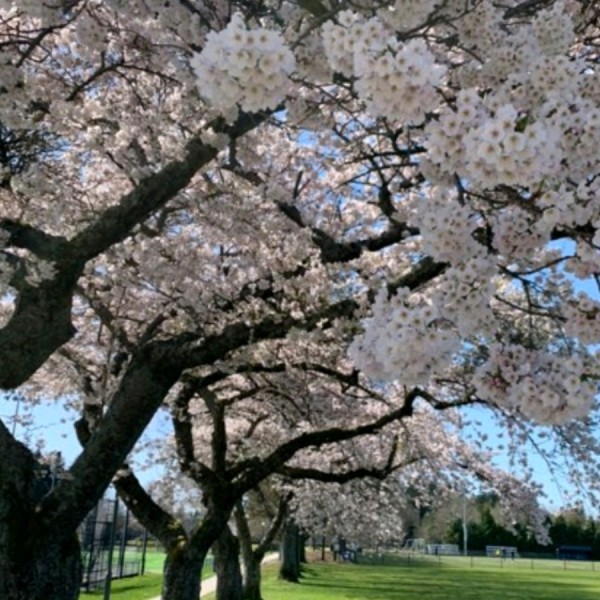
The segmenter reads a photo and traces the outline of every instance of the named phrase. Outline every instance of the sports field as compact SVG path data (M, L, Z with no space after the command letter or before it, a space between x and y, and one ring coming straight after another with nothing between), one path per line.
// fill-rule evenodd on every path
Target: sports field
M264 570L263 596L265 600L502 600L597 600L600 596L600 573L595 571L550 569L528 570L523 565L516 567L505 564L500 568L498 562L488 567L472 567L463 561L455 560L453 565L439 565L432 561L407 564L369 565L314 563L307 565L300 584L291 584L277 580L277 565L268 565Z
M372 557L373 564L359 564L324 562L312 562L305 566L301 583L293 584L277 580L278 564L264 565L263 600L597 600L600 596L600 565L588 562L568 562L518 559L514 561L484 558L388 556L384 557ZM113 582L111 598L115 600L147 600L160 594L161 576L158 572L162 562L160 555L156 552L154 570L145 576ZM82 594L80 598L89 600L103 598L100 590L92 594ZM204 569L203 577L213 575L212 569Z

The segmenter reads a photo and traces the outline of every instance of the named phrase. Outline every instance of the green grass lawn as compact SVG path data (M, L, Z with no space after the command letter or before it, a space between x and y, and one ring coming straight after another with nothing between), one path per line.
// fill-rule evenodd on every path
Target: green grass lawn
M313 563L306 567L300 584L291 584L277 580L277 565L266 566L263 588L265 600L489 600L597 600L600 596L600 573L576 571L527 571L521 568L502 567L476 568L465 566L438 566L432 563L423 563L416 565L385 566L321 563Z
M163 568L166 555L162 549L151 549L149 548L146 553L145 564L145 573L155 573L159 574L163 572ZM213 572L212 561L212 556L210 553L206 558L203 570L203 578L212 576ZM126 560L132 560L138 562L141 560L141 553L136 551L128 551L126 555Z
M361 565L317 562L306 565L300 584L293 584L277 580L278 564L271 564L264 566L263 596L265 600L597 600L600 596L600 572L592 571L589 562L587 570L559 570L560 562L553 560L554 568L525 569L525 563L493 560L484 561L471 567L469 559L459 559L440 563L432 560L408 562L386 557L386 564ZM160 574L151 573L144 576L113 582L111 597L115 600L147 600L160 594ZM91 594L81 594L83 600L102 598L102 590ZM212 569L203 569L204 578L212 576Z
M161 591L162 575L158 574L147 574L143 576L134 577L113 581L111 587L111 599L118 600L147 600L151 598L159 596ZM80 600L96 600L103 597L103 589L99 589L89 593L80 593Z
M166 554L161 550L148 549L146 553L145 564L145 573L162 573Z
M148 549L146 554L145 575L136 577L131 577L113 581L111 587L111 599L118 600L147 600L160 595L165 554L162 550ZM88 593L81 592L80 600L89 600L103 598L103 587ZM212 556L209 556L202 571L202 580L214 576L212 565ZM129 551L125 560L138 560L140 555Z

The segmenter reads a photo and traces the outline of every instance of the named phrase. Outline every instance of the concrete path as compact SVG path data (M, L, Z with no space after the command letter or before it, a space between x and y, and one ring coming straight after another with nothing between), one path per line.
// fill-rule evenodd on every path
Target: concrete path
M201 598L213 593L216 591L217 579L215 575L211 577L203 580L201 584L201 592L200 596ZM265 564L275 562L279 560L279 556L278 553L271 553L267 554L263 560L262 564ZM158 596L149 600L161 600L162 596Z

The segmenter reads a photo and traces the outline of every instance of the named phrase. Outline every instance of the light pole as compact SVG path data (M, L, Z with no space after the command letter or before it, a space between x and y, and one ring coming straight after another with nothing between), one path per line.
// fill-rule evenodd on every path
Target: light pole
M468 537L467 514L467 502L466 489L463 493L462 517L463 535L463 552L464 556L468 556Z

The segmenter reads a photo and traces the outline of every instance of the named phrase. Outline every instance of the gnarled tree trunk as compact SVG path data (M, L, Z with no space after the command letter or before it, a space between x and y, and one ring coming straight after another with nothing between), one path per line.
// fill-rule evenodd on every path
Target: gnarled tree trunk
M139 521L155 536L159 539L167 550L167 558L165 562L162 595L162 600L188 600L198 598L201 587L201 571L208 551L219 539L231 513L234 502L221 488L206 488L206 512L201 521L193 531L188 534L177 519L154 502L131 471L124 469L113 482L120 496ZM239 578L240 600L241 600L241 575L239 565L239 546L234 549L238 574ZM232 566L223 567L224 581L230 577ZM222 546L221 553L230 552L229 546ZM236 545L237 540L233 538Z
M0 599L5 600L76 600L79 596L82 577L82 566L79 545L75 535L65 542L54 543L42 535L35 542L35 548L30 549L28 544L23 543L25 531L21 531L21 537L14 541L23 544L21 549L15 551L14 547L0 545Z
M284 526L281 547L282 560L280 570L280 578L292 582L298 582L300 575L300 557L301 559L299 527L291 520L287 520Z
M44 501L48 500L54 481L49 472L23 444L13 438L4 425L0 422L0 455L2 459L0 466L0 599L5 600L76 600L79 594L82 575L80 548L75 533L65 530L55 523L45 518Z
M261 589L261 560L253 556L249 561L245 561L245 567L243 591L243 600L262 600Z
M276 512L272 514L270 526L257 546L253 548L251 532L242 500L238 501L234 512L244 568L243 587L243 600L262 600L261 589L261 565L267 550L270 547L281 527L287 510L288 495L280 497ZM259 486L256 490L266 507L267 503Z
M195 599L199 597L201 588L201 571L207 552L196 549L188 543L182 542L180 546L172 548L167 554L163 574L162 600L180 600Z
M213 546L214 560L217 581L216 596L217 600L242 600L243 595L242 588L242 577L239 559L240 559L240 546L238 540L232 533L228 525L222 532L218 539Z

